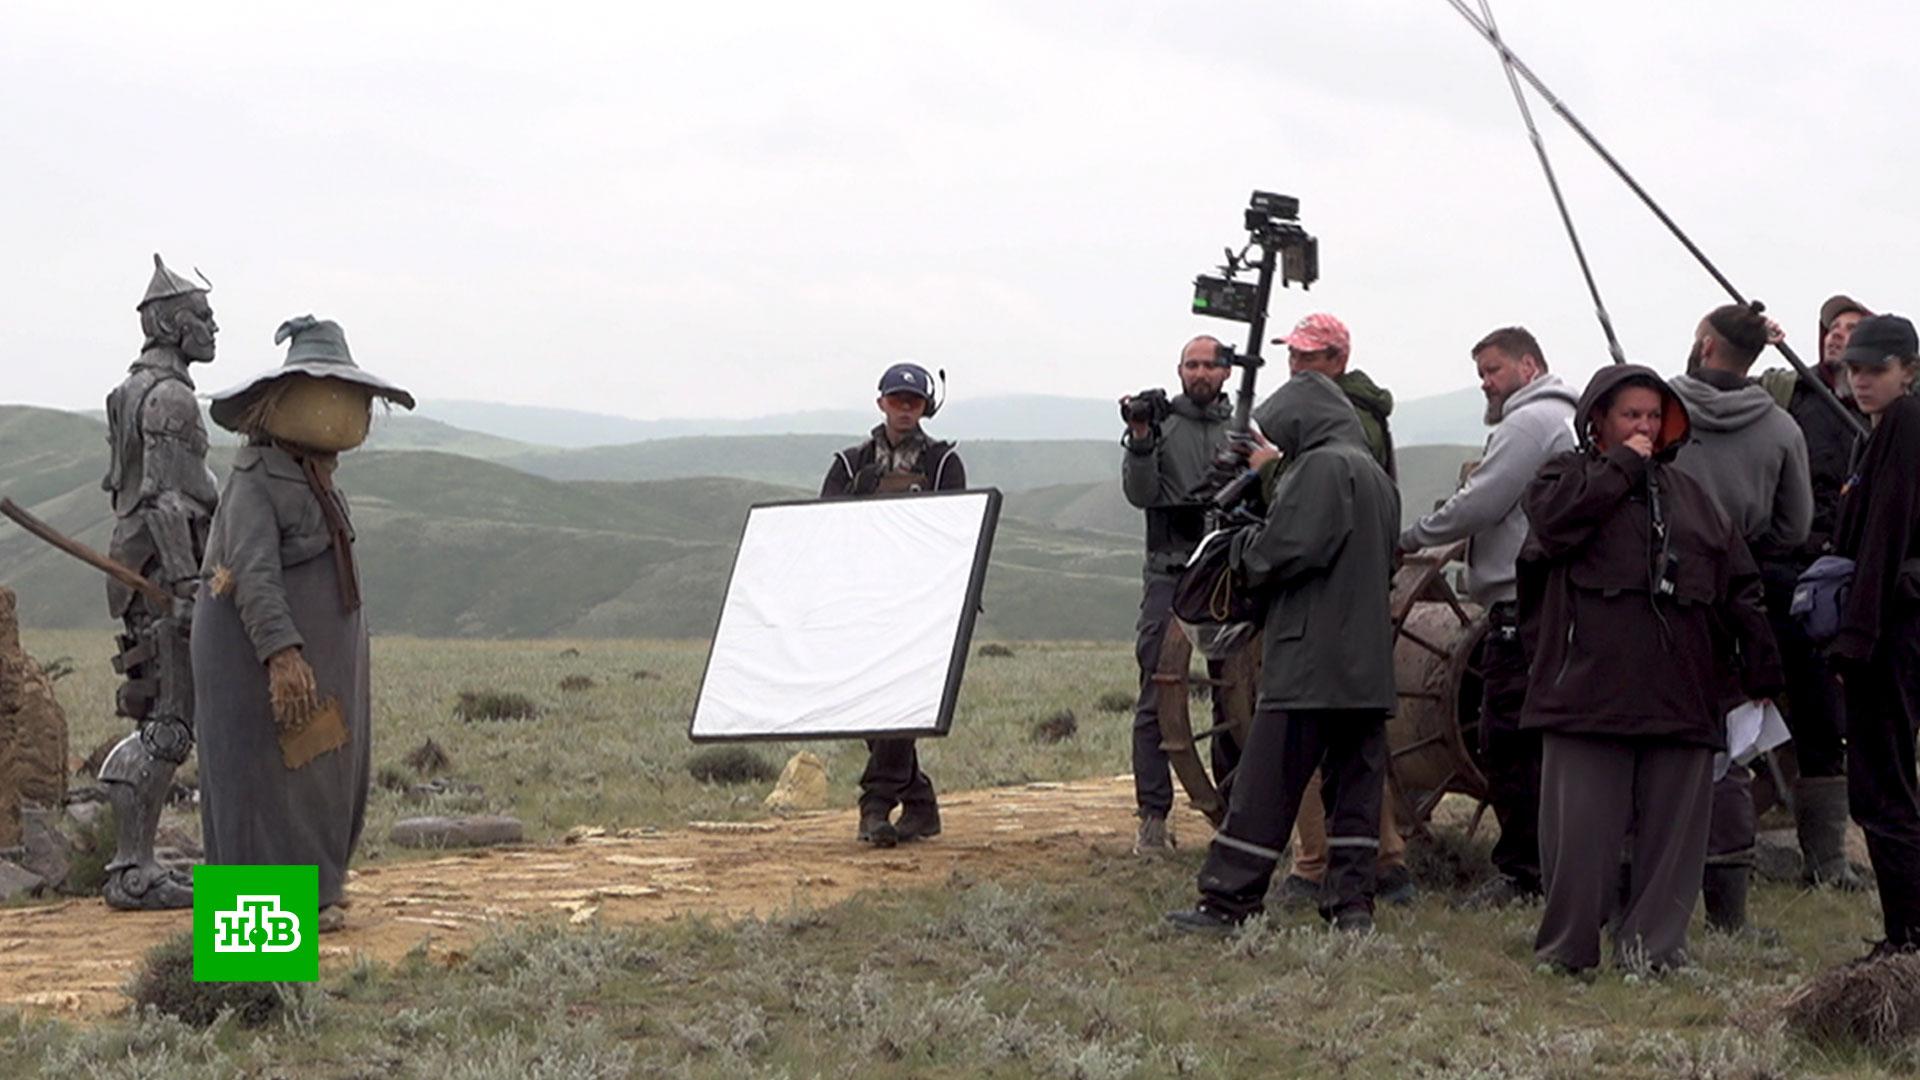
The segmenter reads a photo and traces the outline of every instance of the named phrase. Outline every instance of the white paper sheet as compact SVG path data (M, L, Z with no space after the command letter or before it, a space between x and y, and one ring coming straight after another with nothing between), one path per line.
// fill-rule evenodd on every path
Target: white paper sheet
M887 734L944 735L970 636L971 614L998 510L999 492L990 490L758 506L750 510L689 731L693 739L842 738Z

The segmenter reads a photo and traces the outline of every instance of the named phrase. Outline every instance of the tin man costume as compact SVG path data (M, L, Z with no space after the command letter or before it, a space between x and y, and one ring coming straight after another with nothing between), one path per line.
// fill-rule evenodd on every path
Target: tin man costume
M110 752L98 772L115 812L116 848L102 892L109 905L123 910L190 907L191 881L154 861L154 833L174 772L193 749L193 692L188 648L192 598L217 496L215 478L205 463L209 444L188 366L214 359L217 328L207 298L209 287L173 272L155 253L153 276L138 309L144 337L143 351L106 402L110 464L101 486L109 494L116 519L108 555L173 592L176 599L165 609L118 582L108 581L109 611L124 622L114 669L126 677L117 693L117 712L138 726Z
M211 528L204 564L207 580L196 605L192 659L198 694L195 717L201 741L202 824L208 864L226 865L317 865L323 931L337 925L347 866L362 829L369 783L370 707L369 646L347 500L332 483L339 454L364 442L375 396L413 408L413 396L357 367L338 324L305 315L282 324L274 340L291 342L284 365L212 398L213 421L248 438L248 445L238 452Z

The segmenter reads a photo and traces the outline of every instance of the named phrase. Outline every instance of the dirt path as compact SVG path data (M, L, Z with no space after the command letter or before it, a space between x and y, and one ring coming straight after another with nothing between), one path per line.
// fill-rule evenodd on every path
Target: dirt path
M1037 876L1095 847L1116 852L1131 843L1133 796L1130 776L942 795L943 836L883 852L854 843L856 816L851 809L765 823L700 825L654 833L578 830L565 844L477 851L360 869L349 883L349 927L321 941L323 969L349 963L357 952L391 963L421 945L442 961L462 953L487 925L519 919L560 916L583 922L631 923L696 912L732 917L773 912L792 905L829 905L864 889L918 886L944 881L957 868L976 878ZM0 1003L84 1016L117 1011L128 1003L120 991L145 949L191 926L190 912L124 913L108 911L98 899L0 911ZM1204 819L1190 810L1178 829L1189 846L1210 833Z

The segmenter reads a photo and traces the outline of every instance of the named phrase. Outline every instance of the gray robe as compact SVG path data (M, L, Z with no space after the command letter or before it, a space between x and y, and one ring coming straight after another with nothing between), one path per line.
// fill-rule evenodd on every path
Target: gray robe
M364 610L343 614L336 565L323 512L294 457L275 447L247 447L238 452L213 521L194 618L192 641L204 843L209 865L318 865L322 907L341 899L348 863L363 826L370 771L370 667ZM350 735L350 743L292 771L283 764L269 699L265 660L288 645L299 645L313 670L320 698L338 698ZM216 597L213 585L231 577L231 586Z

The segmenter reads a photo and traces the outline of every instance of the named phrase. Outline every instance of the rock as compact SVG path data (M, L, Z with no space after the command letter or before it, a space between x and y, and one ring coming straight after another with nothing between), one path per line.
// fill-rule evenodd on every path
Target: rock
M388 839L397 846L415 848L448 847L474 847L521 843L524 833L522 823L515 818L498 815L475 815L458 817L421 817L404 819L396 822Z
M776 815L824 809L828 805L829 793L828 775L824 762L812 752L802 751L793 755L784 767L773 790L764 801L765 808Z
M24 801L59 807L64 801L69 750L66 719L54 695L51 681L20 645L16 615L16 596L11 590L0 586L0 846L18 843L23 824L17 809Z
M181 853L183 857L198 860L204 858L204 849L194 832L182 825L163 823L156 829L155 844L171 847Z
M108 803L96 801L70 802L66 809L67 816L78 829L92 831L109 812Z
M45 891L46 883L40 876L11 861L0 860L0 903L15 901L24 897L37 897Z
M1793 829L1765 830L1757 834L1755 848L1755 869L1761 880L1799 885L1802 881L1804 865L1796 833Z
M25 806L21 810L22 842L26 852L19 864L46 882L57 886L66 881L71 869L71 841L59 827L60 813L35 806Z

